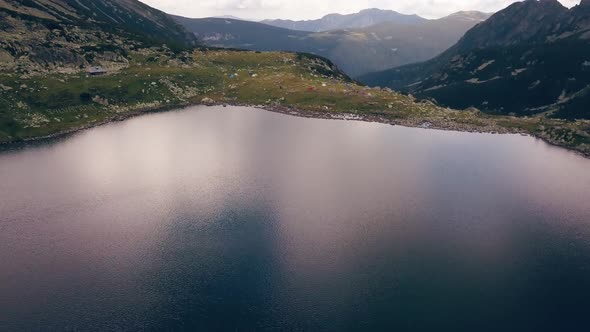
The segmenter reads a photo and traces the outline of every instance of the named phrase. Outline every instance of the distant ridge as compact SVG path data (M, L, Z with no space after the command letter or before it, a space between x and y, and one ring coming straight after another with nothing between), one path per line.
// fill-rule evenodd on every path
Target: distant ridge
M237 48L261 51L269 51L284 50L317 54L332 59L342 70L355 77L369 72L386 69L414 62L428 60L444 51L459 40L466 31L487 18L489 14L471 12L470 14L459 13L436 20L420 20L414 23L404 23L386 22L364 28L334 30L316 33L304 31L291 30L259 23L217 18L195 19L176 17L174 18L204 43L211 46Z
M319 19L313 20L296 21L292 20L263 20L261 23L288 29L295 30L313 32L321 32L339 29L352 29L363 28L386 22L404 24L411 24L423 22L425 19L417 15L408 15L399 13L395 11L372 8L363 10L357 13L345 15L339 14L329 14Z
M231 15L224 15L220 16L216 16L212 18L229 19L243 21L253 21L251 20L245 19Z

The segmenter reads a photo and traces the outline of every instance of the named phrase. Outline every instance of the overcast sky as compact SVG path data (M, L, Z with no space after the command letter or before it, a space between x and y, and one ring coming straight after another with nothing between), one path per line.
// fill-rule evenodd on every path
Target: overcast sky
M370 8L390 9L407 14L416 14L429 18L438 18L462 10L477 10L487 12L494 12L506 7L516 0L140 0L147 4L169 13L193 18L230 15L251 19L281 18L290 19L315 19L329 13L340 13L345 14L357 12L363 9ZM581 0L560 0L560 2L569 7L578 4Z

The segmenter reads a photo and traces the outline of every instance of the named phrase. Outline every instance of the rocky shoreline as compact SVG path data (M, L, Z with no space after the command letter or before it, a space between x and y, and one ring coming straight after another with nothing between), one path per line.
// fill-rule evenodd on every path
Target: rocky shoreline
M66 136L85 130L106 125L111 123L124 121L135 117L147 114L154 113L164 112L185 107L202 105L200 104L189 104L183 105L177 104L179 105L169 105L162 107L155 108L121 114L96 122L86 124L82 126L73 127L65 130L59 131L53 134L14 140L0 142L0 148L15 144L31 142L54 139Z
M55 134L10 141L0 142L0 151L4 147L10 146L14 144L48 140L66 136L85 130L115 122L125 121L125 120L146 114L162 112L194 106L222 106L247 107L265 110L271 112L300 117L335 120L355 121L372 122L404 127L452 131L474 133L503 134L518 134L523 136L527 136L539 139L550 145L566 149L586 158L590 159L590 152L581 151L560 145L545 138L539 137L517 128L506 128L495 125L481 126L477 126L466 123L446 123L443 125L423 119L398 119L394 120L370 114L335 113L316 111L302 111L296 108L279 105L254 105L243 103L189 103L185 104L167 105L165 107L161 107L122 114L97 122L88 124L54 133Z
M324 112L302 111L295 108L291 108L282 106L267 106L235 105L263 109L272 112L308 118L314 118L338 120L357 121L381 123L395 126L428 129L476 133L507 134L520 134L530 136L529 134L521 130L511 129L495 126L490 126L482 127L466 124L455 123L447 125L441 125L422 119L401 119L393 120L378 116L368 114L339 113L339 114Z
M310 118L315 118L339 120L348 120L370 122L381 123L396 126L400 126L412 128L417 128L459 132L497 134L512 134L530 137L540 140L552 146L558 147L575 153L585 158L590 159L590 151L586 152L567 147L542 137L537 136L516 128L508 128L496 126L484 127L475 126L467 124L455 123L451 126L442 126L430 123L426 120L418 120L406 119L392 120L372 115L342 114L337 114L321 112L302 112L294 108L290 108L281 106L263 106L237 105L238 106L247 106L262 109L273 112L295 116ZM428 123L431 125L425 126L423 123ZM350 118L346 116L354 116Z

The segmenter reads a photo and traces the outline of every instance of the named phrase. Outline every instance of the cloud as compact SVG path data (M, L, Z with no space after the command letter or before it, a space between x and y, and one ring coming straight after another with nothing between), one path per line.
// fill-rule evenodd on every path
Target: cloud
M144 3L170 13L190 17L204 17L230 15L254 19L277 18L300 19L314 19L330 13L353 13L368 8L377 8L394 10L408 14L416 14L430 18L441 17L462 10L477 10L487 12L496 12L517 1L513 0L196 0L140 0ZM581 0L560 0L560 2L569 7L578 4Z

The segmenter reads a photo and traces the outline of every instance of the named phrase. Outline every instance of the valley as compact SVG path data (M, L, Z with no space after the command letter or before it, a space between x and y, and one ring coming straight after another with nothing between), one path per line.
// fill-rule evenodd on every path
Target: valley
M374 11L371 17L372 25L349 22L345 28L315 31L293 30L261 23L231 19L217 18L193 19L175 16L176 21L190 31L207 46L244 49L258 51L286 51L312 53L331 59L340 69L355 78L368 73L431 59L444 51L457 42L464 33L477 24L488 18L489 14L477 12L460 12L437 20L416 19L400 19L396 16L379 19L388 12ZM357 14L359 22L366 22L368 13L361 12Z

